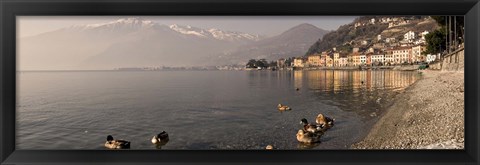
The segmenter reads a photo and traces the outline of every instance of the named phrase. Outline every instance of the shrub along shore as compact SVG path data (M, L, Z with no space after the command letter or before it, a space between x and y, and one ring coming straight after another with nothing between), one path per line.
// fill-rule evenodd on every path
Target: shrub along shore
M421 72L422 78L409 87L402 93L398 95L394 98L394 102L373 127L365 138L359 142L352 145L352 149L464 149L464 72L460 71L452 72L425 70Z

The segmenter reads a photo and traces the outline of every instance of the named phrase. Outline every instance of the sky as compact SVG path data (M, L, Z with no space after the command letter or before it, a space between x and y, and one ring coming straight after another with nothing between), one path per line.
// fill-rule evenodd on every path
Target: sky
M355 16L144 16L140 18L151 20L157 23L167 25L175 24L184 25L188 25L201 28L215 28L223 30L244 32L268 36L273 36L282 33L290 28L303 23L309 23L325 30L336 30L339 26L350 23L357 17ZM123 18L133 17L131 16L17 16L17 29L19 37L23 37L32 36L74 25L102 23L113 21Z

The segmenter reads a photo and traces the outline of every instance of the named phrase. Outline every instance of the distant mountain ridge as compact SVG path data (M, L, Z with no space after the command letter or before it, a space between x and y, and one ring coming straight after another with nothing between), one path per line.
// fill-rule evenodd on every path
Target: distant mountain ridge
M313 25L306 23L304 23L291 28L284 32L276 36L271 37L248 44L240 47L230 52L226 52L220 55L219 59L230 62L230 64L242 64L246 63L250 59L259 59L276 60L282 58L287 58L296 56L300 56L304 54L312 44L324 35L330 31L321 29Z
M149 20L145 20L140 18L125 18L114 21L96 24L76 25L30 37L22 38L19 44L21 51L19 51L19 59L22 60L22 69L31 70L39 69L43 70L58 69L110 69L118 67L127 67L173 65L180 65L184 66L193 65L200 65L202 60L206 60L205 58L223 51L235 48L241 45L257 41L261 39L260 35L239 32L225 31L218 29L209 29L207 30L195 27L178 25L162 25Z
M19 42L18 58L20 62L19 69L24 70L56 70L111 69L124 67L173 66L211 66L233 64L242 64L252 58L264 58L270 60L301 55L318 39L328 32L309 24L300 24L276 36L265 38L260 35L240 32L228 31L215 28L204 29L187 25L162 25L149 20L138 18L125 18L103 23L71 26L35 36L22 38Z
M68 31L98 32L116 32L120 31L125 32L130 32L142 29L154 28L161 29L170 29L181 34L197 36L197 37L214 39L234 42L237 41L257 41L261 39L261 36L257 34L250 34L241 32L229 31L225 31L218 29L214 28L208 29L204 29L187 25L177 25L179 24L165 25L159 24L152 21L134 17L135 18L126 18L113 21L105 23L92 24L80 25L76 25L61 29Z

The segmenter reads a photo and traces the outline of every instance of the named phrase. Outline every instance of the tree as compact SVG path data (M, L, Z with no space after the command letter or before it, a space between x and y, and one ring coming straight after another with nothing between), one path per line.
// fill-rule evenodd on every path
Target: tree
M425 38L427 44L426 49L424 52L421 53L424 55L429 54L433 54L440 53L444 50L446 50L446 35L445 28L441 28L434 31L433 32L426 35Z
M276 67L277 66L277 62L275 61L271 61L269 64L270 67Z
M293 63L295 57L290 57L291 58L287 58L285 61L285 65L288 67L292 66L292 62Z
M250 59L248 63L246 65L247 68L254 68L257 66L255 65L257 61L254 59Z
M451 29L450 34L452 38L452 42L456 41L456 43L463 43L464 39L464 16L431 16L443 30L443 34L446 35L447 35L448 31L448 18L450 18L450 31ZM446 37L443 38L446 39Z
M268 61L264 60L266 59L261 59L257 61L256 60L255 66L257 67L266 68L268 65Z

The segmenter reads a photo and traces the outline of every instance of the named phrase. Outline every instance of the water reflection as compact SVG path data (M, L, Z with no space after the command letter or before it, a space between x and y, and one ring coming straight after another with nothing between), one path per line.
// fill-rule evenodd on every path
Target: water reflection
M335 93L346 90L352 90L356 92L363 90L371 91L377 89L402 89L414 83L418 76L415 72L396 71L388 70L373 70L359 71L337 70L316 70L312 71L294 71L294 86L299 88L303 86L303 84L305 78L309 89L329 92L332 91Z
M418 73L413 71L374 70L355 71L349 70L313 70L311 71L294 71L295 77L294 75L295 86L305 86L312 92L317 100L325 104L337 107L343 111L353 112L362 117L361 121L370 121L371 118L377 118L378 114L381 114L384 109L393 103L393 100L388 98L394 98L397 93L415 82L419 77Z
M407 87L417 79L415 72L378 70L374 71L347 71L318 70L314 71L258 71L238 72L234 71L188 72L66 72L45 73L39 72L20 75L18 92L19 96L17 112L17 149L104 149L105 134L112 134L132 141L132 149L263 149L268 143L280 149L344 149L359 138L377 117L385 107L385 103L395 96L395 89ZM336 126L322 139L322 143L311 145L298 144L295 133L299 128L298 122L300 118L314 119L320 112L337 118ZM155 146L150 142L151 132L158 132L159 126L173 135L173 139L166 145ZM290 106L293 111L279 113L277 107L279 103ZM191 129L193 123L196 129Z
M321 143L322 142L318 143L301 143L299 142L297 146L297 149L303 149L301 150L306 149L311 149L315 148L315 147L320 145Z
M297 88L301 89L303 87L302 85L303 81L302 76L303 78L303 71L301 70L295 70L293 75L294 77L294 87Z
M161 142L160 143L154 144L156 149L160 149L167 144L169 140Z

